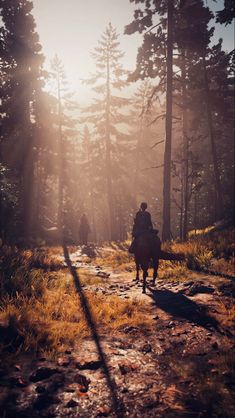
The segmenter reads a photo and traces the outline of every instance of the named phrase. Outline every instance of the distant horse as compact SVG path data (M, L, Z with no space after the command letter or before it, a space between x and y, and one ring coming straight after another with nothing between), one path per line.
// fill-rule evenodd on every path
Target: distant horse
M147 232L143 234L136 238L134 256L135 254L136 272L136 281L139 281L139 272L141 267L143 274L143 287L142 292L146 294L146 279L148 275L148 270L152 261L153 267L153 278L152 283L154 286L158 273L159 261L161 250L161 242L158 236L155 234Z

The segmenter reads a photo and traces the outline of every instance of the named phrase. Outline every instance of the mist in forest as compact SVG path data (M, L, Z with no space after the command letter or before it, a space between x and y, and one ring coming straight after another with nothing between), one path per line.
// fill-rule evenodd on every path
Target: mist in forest
M1 83L0 112L0 237L3 242L23 245L60 244L62 237L69 245L81 242L81 222L86 218L89 242L124 241L130 237L134 216L142 201L147 202L155 227L166 241L172 238L186 239L190 230L197 230L222 220L233 220L234 198L234 143L233 139L234 57L229 37L234 10L232 2L219 1L216 6L212 1L186 2L182 0L121 2L111 2L104 15L107 20L101 29L99 17L106 3L99 2L97 17L97 36L92 36L92 27L85 27L84 39L74 39L74 45L66 44L67 51L84 50L85 61L81 53L63 63L55 36L53 56L45 56L46 46L42 45L35 18L43 13L43 3L26 0L0 0L0 61ZM73 13L74 1L66 2L66 20L63 32L69 31L69 19L76 24L76 18ZM82 69L75 82L66 72L72 73L80 65ZM81 5L77 22L87 19L86 11ZM54 34L57 23L50 20L50 31ZM96 12L97 2L91 0L88 5ZM121 13L112 14L117 6ZM118 29L112 21L118 20Z

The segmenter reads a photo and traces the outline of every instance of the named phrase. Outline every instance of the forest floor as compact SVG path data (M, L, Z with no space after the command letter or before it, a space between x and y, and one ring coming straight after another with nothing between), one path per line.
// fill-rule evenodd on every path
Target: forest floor
M234 413L234 348L235 342L233 294L235 285L231 279L191 271L176 263L166 268L161 267L159 276L154 287L149 282L146 294L142 294L141 283L136 283L133 260L118 245L98 247L64 248L64 253L55 254L61 265L54 274L57 280L67 280L67 286L67 299L63 301L63 309L68 309L70 294L68 280L72 281L78 295L77 303L82 311L84 323L84 330L79 321L75 321L75 326L80 326L80 337L74 339L73 345L69 343L58 353L50 357L46 352L33 355L30 350L16 353L6 361L0 363L0 414L1 418L17 417L80 417L84 418L101 417L205 417L232 417ZM66 335L68 325L59 318L54 318L61 323L60 331ZM106 314L109 318L107 325L104 319ZM9 326L2 322L0 328Z

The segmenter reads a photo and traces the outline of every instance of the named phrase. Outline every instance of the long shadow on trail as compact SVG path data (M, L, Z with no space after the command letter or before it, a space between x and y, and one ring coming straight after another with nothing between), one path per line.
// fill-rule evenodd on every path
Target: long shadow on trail
M186 319L188 321L208 329L212 328L220 333L219 324L217 320L209 315L206 308L202 306L191 300L181 293L173 292L167 289L161 290L153 290L152 288L148 287L151 293L149 295L154 301L157 307L175 317L176 318Z
M92 337L96 345L97 352L102 363L102 367L106 378L107 385L109 389L111 395L112 403L113 408L117 417L124 417L124 407L121 401L117 396L118 390L115 382L111 377L106 358L101 345L100 340L95 321L92 315L89 305L88 301L83 291L78 274L75 267L72 264L69 254L68 248L63 244L64 257L67 265L73 278L75 286L79 296L84 315L88 326L91 332Z

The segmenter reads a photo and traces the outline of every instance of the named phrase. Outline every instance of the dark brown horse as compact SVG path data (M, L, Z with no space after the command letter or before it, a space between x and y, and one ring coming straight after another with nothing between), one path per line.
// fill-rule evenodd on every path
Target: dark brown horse
M152 261L153 267L153 277L152 284L154 285L157 277L158 271L159 261L161 249L161 242L159 238L156 234L147 232L143 234L136 238L135 247L135 252L136 274L136 281L139 281L139 272L141 267L143 274L143 288L142 292L146 294L146 279L148 275L148 270Z

